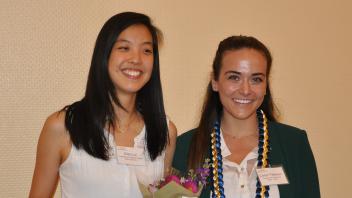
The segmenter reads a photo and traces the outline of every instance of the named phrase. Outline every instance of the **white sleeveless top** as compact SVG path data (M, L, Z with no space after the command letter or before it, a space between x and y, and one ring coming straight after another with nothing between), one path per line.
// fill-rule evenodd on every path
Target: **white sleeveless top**
M132 197L137 198L142 198L142 195L139 189L138 181L145 185L149 185L155 181L160 180L163 176L165 151L152 162L146 149L145 138L145 125L141 132L134 139L134 147L144 147L145 165L139 166L121 164L117 161L116 154L116 149L112 149L111 157L108 161L96 158L90 155L82 149L77 149L73 144L69 155L65 162L60 166L59 171L61 187L62 198L94 198L98 197L105 198L128 198ZM106 132L111 147L115 148L116 146L113 136Z

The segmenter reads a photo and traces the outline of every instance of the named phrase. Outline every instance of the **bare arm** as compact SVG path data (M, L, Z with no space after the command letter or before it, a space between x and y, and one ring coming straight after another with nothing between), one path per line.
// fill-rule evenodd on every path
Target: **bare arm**
M174 124L170 121L169 122L169 142L166 148L164 163L164 176L168 175L170 173L172 164L173 157L175 149L176 143L177 134L177 130Z
M67 156L70 147L70 143L69 136L65 129L64 122L65 117L65 113L55 113L48 117L41 132L38 143L37 148L36 161L34 173L30 192L29 197L31 198L52 197L55 193L58 181L59 175L59 166Z

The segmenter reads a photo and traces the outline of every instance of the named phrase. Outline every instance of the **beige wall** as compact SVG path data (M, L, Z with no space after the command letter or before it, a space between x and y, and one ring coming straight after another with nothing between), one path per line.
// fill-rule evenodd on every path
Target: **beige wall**
M350 121L352 109L351 81L352 77L351 56L352 36L352 3L348 0L298 0L294 1L276 0L247 0L209 1L119 0L64 0L58 1L36 0L32 1L8 0L1 0L0 13L0 183L0 197L25 197L29 191L35 158L36 142L44 120L49 114L78 99L83 96L87 73L96 36L104 22L115 13L130 10L143 12L151 16L165 34L165 44L161 53L161 68L165 100L167 111L181 133L195 125L216 47L220 40L232 34L254 35L267 44L272 51L274 58L272 84L275 99L282 112L282 121L307 130L316 159L320 178L322 197L345 197L350 190L352 176L348 166L352 163L350 151L352 127Z

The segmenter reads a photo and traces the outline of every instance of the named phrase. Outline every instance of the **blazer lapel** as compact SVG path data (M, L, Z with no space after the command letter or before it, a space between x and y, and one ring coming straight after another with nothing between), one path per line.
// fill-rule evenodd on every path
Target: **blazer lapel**
M283 167L287 177L289 177L287 168L288 164L285 158L284 157L284 149L283 149L281 144L280 143L280 131L276 130L275 129L269 122L269 128L268 126L269 132L269 139L271 147L271 152L269 153L269 157L271 166L281 166ZM279 188L280 198L293 198L292 192L290 189L290 184L285 184L287 185L278 185Z

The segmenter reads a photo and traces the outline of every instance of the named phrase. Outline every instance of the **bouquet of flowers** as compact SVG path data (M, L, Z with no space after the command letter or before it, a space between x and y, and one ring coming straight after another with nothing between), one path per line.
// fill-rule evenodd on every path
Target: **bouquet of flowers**
M184 196L191 197L198 197L201 193L203 187L206 183L207 177L209 176L210 172L209 160L207 159L202 167L195 170L192 169L188 171L187 175L181 177L177 170L173 169L171 174L157 182L151 184L147 187L140 184L140 188L144 198L176 198Z

